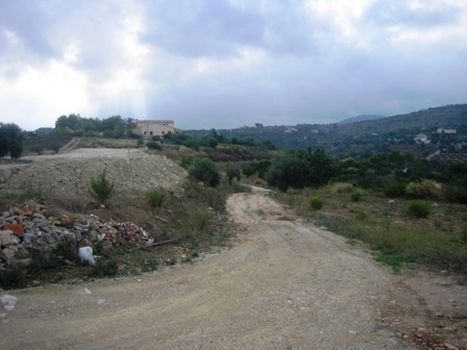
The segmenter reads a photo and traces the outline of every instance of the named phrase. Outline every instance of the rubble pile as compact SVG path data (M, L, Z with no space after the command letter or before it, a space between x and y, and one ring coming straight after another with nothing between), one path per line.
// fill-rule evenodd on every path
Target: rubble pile
M0 216L0 269L6 265L16 263L27 265L31 263L31 252L46 249L53 250L61 240L67 240L73 242L77 248L92 245L100 241L105 249L117 246L144 247L154 242L143 229L131 222L123 223L105 220L93 214L71 219L67 214L61 214L56 217L52 216L47 217L44 207L34 201L29 201L18 206L14 206Z

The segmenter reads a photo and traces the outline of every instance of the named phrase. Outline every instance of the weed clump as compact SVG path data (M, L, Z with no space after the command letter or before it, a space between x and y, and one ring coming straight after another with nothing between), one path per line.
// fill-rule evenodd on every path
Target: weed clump
M97 200L100 204L104 204L108 202L114 193L115 187L115 183L108 179L106 175L106 169L103 172L95 177L91 178L90 184L89 191L92 197Z
M413 217L420 218L426 218L431 212L431 206L428 202L415 200L413 201L409 201L407 208L408 214Z
M152 209L160 209L166 200L167 196L165 192L158 190L153 190L149 192L146 195L148 203Z
M362 195L361 191L357 190L353 190L355 191L352 191L351 196L351 201L353 202L357 202L361 201L362 197Z
M383 186L383 191L384 195L390 198L395 198L404 196L406 188L405 183L399 180L392 180L388 182Z
M309 203L310 207L314 210L321 210L324 205L324 201L322 198L315 196L310 198Z

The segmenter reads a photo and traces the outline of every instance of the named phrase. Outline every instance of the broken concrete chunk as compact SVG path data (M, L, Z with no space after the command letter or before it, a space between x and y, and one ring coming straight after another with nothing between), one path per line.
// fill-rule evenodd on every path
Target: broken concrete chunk
M17 298L13 296L8 294L5 294L0 297L0 302L5 310L9 312L13 310L15 307L17 300Z
M83 247L79 248L79 255L81 262L81 263L93 266L95 266L95 260L93 255L93 251L92 247L88 246Z

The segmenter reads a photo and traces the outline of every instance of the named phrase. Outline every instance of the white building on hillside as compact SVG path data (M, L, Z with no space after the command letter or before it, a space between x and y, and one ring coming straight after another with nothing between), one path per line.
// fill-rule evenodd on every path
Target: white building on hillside
M174 133L175 131L174 120L138 120L136 126L135 133L141 136L146 139L149 139L153 137L162 137L166 135Z
M420 133L414 137L414 141L418 144L429 144L430 142L430 141L427 135L423 133Z

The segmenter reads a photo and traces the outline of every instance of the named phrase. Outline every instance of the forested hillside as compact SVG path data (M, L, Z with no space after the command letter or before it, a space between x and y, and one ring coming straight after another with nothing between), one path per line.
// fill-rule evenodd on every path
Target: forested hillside
M257 141L264 141L269 140L275 145L282 148L297 149L309 147L320 147L336 155L367 155L375 152L391 150L409 151L424 155L427 155L442 148L451 151L462 151L462 144L466 142L467 128L467 104L460 104L426 109L420 111L373 120L343 124L300 124L292 126L267 126L245 127L227 130L217 130L223 135L231 138L244 139L248 138ZM455 137L447 138L436 134L437 128L456 129ZM208 130L193 130L188 132L196 137L201 137L207 134ZM416 136L421 133L427 134L428 142L424 143L417 143Z

